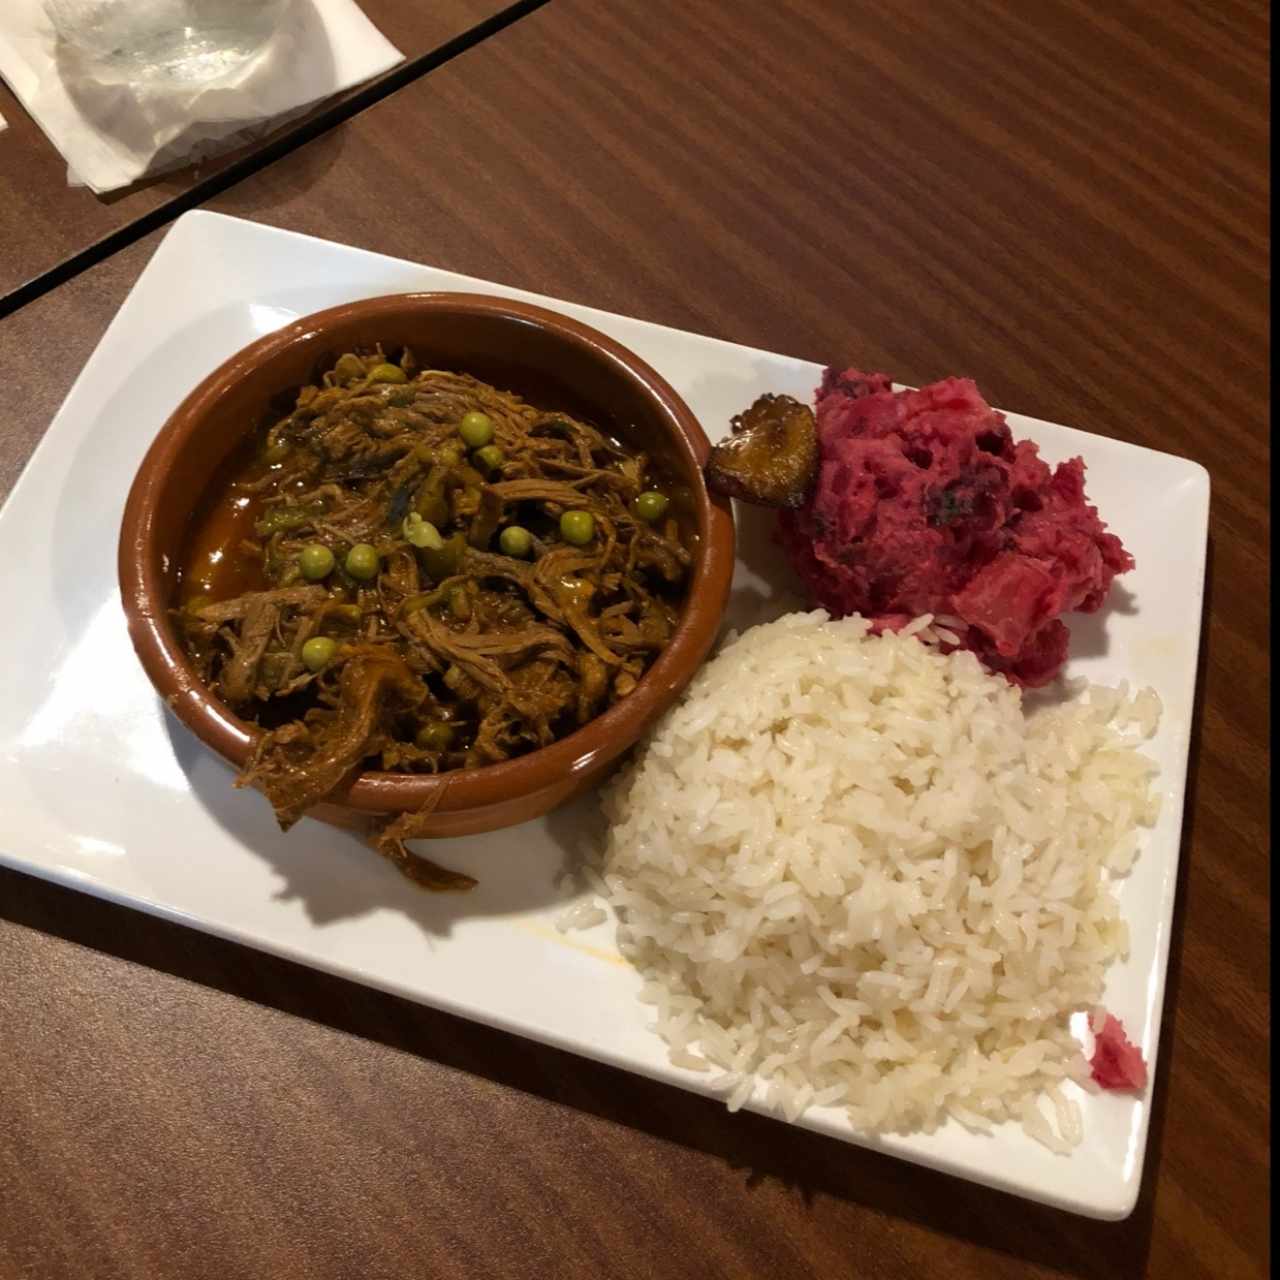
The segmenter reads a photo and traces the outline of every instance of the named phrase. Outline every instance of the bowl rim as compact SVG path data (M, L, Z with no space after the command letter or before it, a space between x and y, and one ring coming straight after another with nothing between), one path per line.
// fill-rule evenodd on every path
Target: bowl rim
M137 469L123 510L118 549L118 578L130 636L142 666L165 704L200 740L241 771L261 730L240 718L205 688L184 652L168 611L162 550L155 544L155 509L171 470L226 390L243 376L298 346L317 343L337 324L414 313L483 315L537 327L607 363L635 385L655 408L699 482L691 490L700 540L683 614L668 644L627 697L558 741L504 762L435 774L399 774L370 770L356 771L324 801L371 815L422 812L455 812L494 806L553 787L578 774L603 767L634 744L675 699L703 661L715 639L728 597L734 566L735 529L730 503L707 488L702 474L711 446L697 418L666 380L637 354L595 328L547 308L501 296L447 291L392 293L340 304L300 318L234 352L193 388L162 424Z

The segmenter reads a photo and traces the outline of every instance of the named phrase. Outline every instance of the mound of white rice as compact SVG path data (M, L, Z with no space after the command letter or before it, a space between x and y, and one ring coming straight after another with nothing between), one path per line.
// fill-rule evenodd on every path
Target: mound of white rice
M1025 715L1020 693L963 651L946 654L912 634L870 636L864 619L831 620L820 612L792 614L729 639L605 796L611 826L598 883L617 915L619 946L642 973L673 1063L718 1073L731 1109L742 1105L763 1080L766 1102L792 1119L810 1105L839 1105L864 1132L930 1130L949 1117L978 1130L1012 1118L1054 1150L1069 1150L1082 1136L1079 1106L1060 1086L1068 1078L1088 1088L1088 1068L1068 1025L1070 1014L1098 1005L1106 964L1126 950L1127 934L1107 879L1130 868L1141 827L1155 821L1154 764L1134 747L1155 730L1160 704L1153 692L1075 688L1069 701ZM1046 1094L1053 1104L1051 1125L1038 1105ZM924 618L908 629L933 637Z

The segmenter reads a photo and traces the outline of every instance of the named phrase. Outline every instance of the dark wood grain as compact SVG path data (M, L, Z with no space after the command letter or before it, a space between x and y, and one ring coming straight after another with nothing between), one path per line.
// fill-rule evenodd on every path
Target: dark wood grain
M221 210L797 355L887 369L907 383L967 372L996 404L1199 459L1213 477L1210 585L1184 847L1146 1176L1137 1212L1121 1225L1083 1221L752 1117L8 873L0 876L0 1276L127 1276L1090 1277L1261 1278L1269 1260L1269 752L1268 15L1264 5L1041 2L683 4L680 0L558 1L217 200ZM155 242L139 245L0 323L0 385L13 390L0 425L0 483L8 485ZM432 162L405 168L406 149Z
M149 213L171 203L203 179L256 152L276 139L294 134L356 90L326 100L311 111L262 136L254 144L100 197L85 187L68 187L66 162L6 86L0 82L0 113L7 119L10 129L0 134L0 282L0 298ZM410 61L417 60L508 7L512 0L430 0L429 4L399 0L367 0L361 6L369 18Z

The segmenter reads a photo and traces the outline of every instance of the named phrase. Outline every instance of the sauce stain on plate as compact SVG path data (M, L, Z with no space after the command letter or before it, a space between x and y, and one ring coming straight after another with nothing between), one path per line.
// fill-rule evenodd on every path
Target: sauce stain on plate
M628 963L616 952L606 951L572 939L555 929L518 921L514 921L517 928L541 939L555 942L567 948L578 951L616 966L626 968Z

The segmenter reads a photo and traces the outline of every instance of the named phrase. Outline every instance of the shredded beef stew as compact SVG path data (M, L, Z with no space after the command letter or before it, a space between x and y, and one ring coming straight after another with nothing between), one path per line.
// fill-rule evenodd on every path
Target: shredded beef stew
M264 730L240 782L263 790L285 829L359 768L425 774L500 762L553 742L628 695L673 634L691 561L674 491L647 456L567 413L538 408L463 373L418 368L410 351L393 360L379 350L344 354L316 384L301 388L291 411L260 433L236 456L193 524L177 614L188 653L211 691ZM412 877L435 888L463 887L403 850L414 829L411 815L386 828L379 847Z

